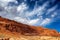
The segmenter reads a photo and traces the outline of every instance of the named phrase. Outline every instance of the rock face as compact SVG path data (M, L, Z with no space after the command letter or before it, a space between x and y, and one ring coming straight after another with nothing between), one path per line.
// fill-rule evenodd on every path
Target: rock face
M0 30L1 28L2 27L9 31L13 33L14 32L18 33L22 35L41 35L54 36L60 36L58 32L54 30L47 29L45 28L32 26L20 23L19 23L15 21L4 18L0 17Z
M33 35L35 37L35 36L52 36L52 37L60 37L60 34L57 31L54 30L51 30L46 28L43 28L39 26L38 28L37 26L30 26L30 25L23 24L12 20L9 20L10 19L2 18L2 17L0 17L0 34L2 34L6 36L6 35L10 37L14 36L15 37L16 36L16 37L20 37L20 36L30 36L30 37L27 37L31 39ZM30 37L31 37L31 38ZM27 40L28 40L28 39Z

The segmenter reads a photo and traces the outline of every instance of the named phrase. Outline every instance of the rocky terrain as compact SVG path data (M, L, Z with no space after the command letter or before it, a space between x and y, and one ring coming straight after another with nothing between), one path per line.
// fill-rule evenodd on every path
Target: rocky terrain
M48 29L46 28L44 28L40 26L32 26L20 23L13 20L5 19L7 18L0 17L0 38L1 40L4 39L5 40L4 38L8 38L6 40L56 40L60 40L60 35L57 31Z

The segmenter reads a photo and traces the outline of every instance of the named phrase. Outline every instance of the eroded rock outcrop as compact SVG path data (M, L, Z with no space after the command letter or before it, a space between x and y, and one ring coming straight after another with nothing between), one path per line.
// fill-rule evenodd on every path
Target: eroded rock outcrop
M0 17L0 30L1 30L5 31L3 30L8 31L11 33L14 33L18 35L19 37L19 35L32 36L39 36L37 35L42 36L60 36L60 35L57 31L48 29L47 28L43 28L39 26L39 27L32 26L24 24L11 20L4 18Z

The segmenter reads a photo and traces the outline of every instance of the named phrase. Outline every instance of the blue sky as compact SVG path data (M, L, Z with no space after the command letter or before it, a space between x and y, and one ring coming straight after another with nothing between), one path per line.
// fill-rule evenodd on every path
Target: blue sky
M0 0L0 16L13 20L17 21L18 22L19 22L30 25L38 26L42 26L46 28L53 29L59 32L60 32L60 0Z

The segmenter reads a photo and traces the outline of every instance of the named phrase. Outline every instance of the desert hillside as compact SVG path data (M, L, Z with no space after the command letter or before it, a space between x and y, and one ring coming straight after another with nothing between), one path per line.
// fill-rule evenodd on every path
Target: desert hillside
M5 40L60 40L60 35L57 31L48 29L46 28L42 28L40 25L39 27L33 26L28 25L17 22L13 20L5 19L7 18L0 17L0 38L1 40L5 38L9 38Z

